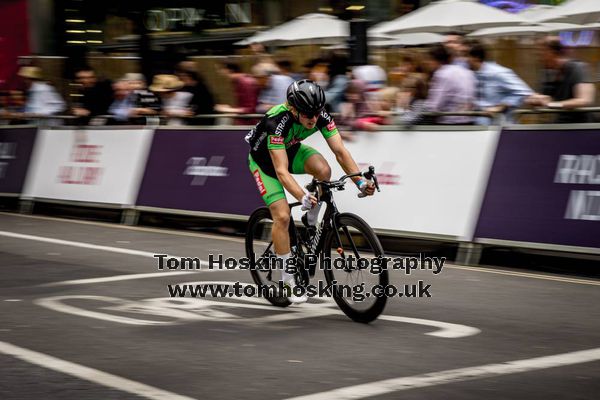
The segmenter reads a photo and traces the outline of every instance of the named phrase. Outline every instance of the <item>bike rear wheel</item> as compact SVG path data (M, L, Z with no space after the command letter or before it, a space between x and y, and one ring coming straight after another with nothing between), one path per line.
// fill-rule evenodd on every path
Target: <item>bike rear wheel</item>
M268 285L277 286L280 278L280 271L276 269L271 269L269 264L265 259L275 255L271 234L273 222L269 208L263 207L254 211L250 217L248 223L245 242L246 254L250 261L250 271L254 282L258 285ZM279 307L286 307L291 304L287 298L275 293L263 296L272 304Z
M357 322L368 323L374 320L382 313L387 300L385 296L376 296L372 288L377 285L384 287L389 283L388 270L382 268L380 273L372 273L370 268L373 264L373 260L384 255L383 249L379 240L373 230L363 219L356 215L348 213L338 214L336 221L337 231L341 242L339 244L333 228L328 234L324 241L323 256L322 260L330 259L330 265L322 265L328 285L337 282L332 292L333 298L340 308L348 317ZM357 261L351 262L349 258L350 254L355 259L360 258L368 262L369 268L360 268ZM359 288L362 284L364 290L361 295ZM362 266L366 266L363 261Z

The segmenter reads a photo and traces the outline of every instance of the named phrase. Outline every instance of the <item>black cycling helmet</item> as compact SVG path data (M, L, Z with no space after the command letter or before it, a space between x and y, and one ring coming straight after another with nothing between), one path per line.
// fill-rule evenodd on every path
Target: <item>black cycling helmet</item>
M319 114L325 105L325 94L322 88L312 80L304 79L295 82L290 85L287 90L287 102L302 113L311 116Z

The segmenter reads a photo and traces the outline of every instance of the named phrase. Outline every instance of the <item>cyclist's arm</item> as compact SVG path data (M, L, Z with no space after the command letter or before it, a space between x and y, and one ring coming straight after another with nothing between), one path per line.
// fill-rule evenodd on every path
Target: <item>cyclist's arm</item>
M337 161L340 165L346 174L352 174L360 171L357 165L349 152L344 145L340 135L338 134L328 138L327 143L329 147L335 155ZM354 177L351 179L355 182L362 178L359 177Z
M340 165L346 174L351 174L359 172L359 168L349 152L346 148L339 134L337 134L332 136L327 139L327 143L330 148L335 155L337 161ZM368 188L366 192L368 195L372 195L374 192L374 186L372 182L368 182ZM362 179L359 175L358 177L353 177L351 178L355 183Z
M288 157L285 149L270 149L269 151L274 167L278 179L287 191L293 195L298 201L301 201L305 193L301 186L296 181L288 170Z

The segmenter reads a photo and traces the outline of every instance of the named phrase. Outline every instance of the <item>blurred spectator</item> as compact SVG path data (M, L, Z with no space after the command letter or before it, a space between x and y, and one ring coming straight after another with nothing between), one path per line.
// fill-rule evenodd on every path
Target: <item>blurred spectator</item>
M352 74L354 78L365 82L367 93L368 91L367 98L372 97L373 100L375 97L369 95L374 93L385 86L387 81L387 75L384 69L377 65L371 64L369 65L365 65L357 66L352 69Z
M415 55L409 55L407 54L402 56L400 63L395 67L390 70L389 74L389 78L390 84L394 85L401 86L404 80L408 77L416 73L423 73L424 71L422 66L420 62Z
M416 55L404 55L398 67L399 71L404 74L408 76L417 73L423 73L424 71L422 66L420 62L416 57Z
M265 46L261 43L251 43L248 47L251 59L253 65L261 63L272 63L272 56L266 51Z
M434 112L460 112L471 111L475 95L475 88L476 84L473 72L460 66L450 63L451 58L449 53L445 47L441 45L435 45L429 50L427 62L429 68L433 73L430 85L428 96L425 107L427 111ZM473 123L473 118L466 116L443 116L437 119L437 122L443 124L469 124Z
M376 92L376 100L370 103L370 115L368 115L357 118L354 125L357 129L369 131L374 131L378 130L380 125L388 125L394 123L394 115L398 110L397 103L399 89L395 87L385 87Z
M285 103L287 89L294 81L291 77L283 74L278 70L272 69L272 64L258 64L253 67L253 74L258 83L260 90L256 112L260 113L264 113L274 106L280 104Z
M355 79L350 82L345 93L346 102L340 104L340 125L345 125L355 130L376 131L378 127L376 123L371 120L375 113L366 98L366 85L362 81Z
M329 83L329 77L327 73L328 63L324 59L320 58L310 59L304 66L306 71L307 80L308 79L312 80L316 83L323 88L327 87Z
M465 68L469 68L467 60L467 56L468 48L465 42L464 37L461 33L455 32L450 32L445 35L445 40L444 45L450 54L451 58L451 63L457 65L461 66Z
M20 91L18 90L0 91L0 125L8 125L23 124L27 121L17 119L11 120L11 119L14 114L23 113L25 105L25 95Z
M137 73L126 73L122 80L127 83L130 91L129 96L133 107L129 112L129 117L134 124L146 124L146 119L144 118L155 116L159 113L161 108L160 99L155 94L148 90L144 75Z
M225 113L255 113L258 99L258 84L254 78L242 72L238 64L230 62L225 62L221 67L220 73L231 80L234 90L235 106L220 104L215 105L215 111ZM245 119L238 119L235 123L239 125L252 124L252 120Z
M302 79L302 75L298 73L294 73L293 70L292 62L287 58L281 58L276 61L276 64L279 69L281 74L287 76L292 77L290 78L294 81Z
M6 99L6 111L13 113L21 113L25 112L26 97L22 90L10 90Z
M25 116L28 114L42 116L48 116L57 114L65 110L65 103L53 86L43 81L41 68L33 66L25 66L19 70L18 75L24 79L25 84L27 91L26 101L24 109Z
M183 125L183 117L190 117L194 114L189 106L191 100L193 96L192 93L177 90L183 88L184 84L176 75L161 74L154 76L152 84L149 88L152 92L157 93L161 100L161 115L168 118L167 125Z
M477 110L485 111L493 113L503 113L509 111L522 105L525 99L533 93L527 84L516 75L513 71L494 62L487 60L487 53L485 48L479 41L471 41L468 55L468 62L471 69L475 72L477 83L475 106ZM477 118L477 123L481 125L486 125L490 123L490 118Z
M190 102L190 107L194 114L212 114L214 111L214 97L196 71L196 67L194 61L184 61L179 63L176 72L177 76L184 84L182 91L192 93L192 98ZM195 119L194 124L205 125L214 125L214 118Z
M84 117L90 117L107 114L108 109L113 100L113 94L111 84L108 80L99 80L94 70L89 67L83 67L75 72L76 81L81 87L81 101L75 106L71 110L75 116ZM85 118L86 122L89 119Z
M113 116L114 120L118 123L125 123L129 121L130 114L134 114L132 112L135 106L133 100L133 96L129 95L131 94L130 83L123 79L118 81L117 81L112 85L114 93L114 100L108 109L108 113Z
M424 115L425 111L427 95L427 85L424 79L418 74L413 74L405 79L398 95L398 107L402 110L402 114L394 120L396 123L406 125L414 125L423 122L425 119Z
M546 69L541 84L541 95L530 96L527 103L534 106L540 106L567 110L593 105L595 94L595 89L588 71L588 66L584 63L567 57L566 52L558 37L549 36L542 42L542 60ZM575 112L557 114L556 123L580 123L589 121L589 113Z
M9 112L7 110L9 102L8 99L8 94L6 91L2 90L0 92L0 125L6 125L10 122L8 120L9 116Z
M326 100L330 107L332 112L339 112L340 105L344 100L344 93L350 81L347 72L347 58L343 56L334 54L331 58L328 69L329 82L325 90Z
M160 110L160 99L152 92L147 89L147 84L144 75L137 73L127 73L123 78L129 85L131 91L130 95L132 96L135 109L134 113L138 116L147 115L156 115Z

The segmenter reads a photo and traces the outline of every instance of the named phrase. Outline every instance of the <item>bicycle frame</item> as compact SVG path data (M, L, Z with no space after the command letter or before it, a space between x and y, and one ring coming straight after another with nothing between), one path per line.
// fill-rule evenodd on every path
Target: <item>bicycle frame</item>
M325 240L330 233L330 230L334 232L337 245L341 248L342 244L340 236L338 232L336 221L339 214L340 214L333 198L331 189L327 187L321 186L323 193L319 196L318 200L322 201L326 207L325 213L321 222L316 228L316 232L310 239L310 243L304 243L308 249L308 254L317 255L321 254L324 250ZM300 238L298 230L295 224L291 224L290 235L290 243L300 244ZM345 226L344 231L356 257L358 258L358 251L350 233ZM316 270L316 265L312 264L308 271L310 277L314 277ZM290 204L290 208L298 206L302 204L298 202ZM304 252L297 248L295 252ZM297 254L301 256L306 254Z

